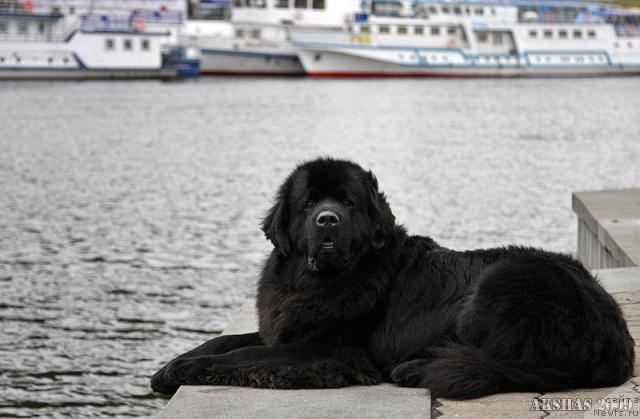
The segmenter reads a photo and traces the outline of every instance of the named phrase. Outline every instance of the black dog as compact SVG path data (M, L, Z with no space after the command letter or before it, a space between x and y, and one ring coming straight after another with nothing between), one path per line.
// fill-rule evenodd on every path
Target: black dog
M389 381L402 386L428 387L434 397L473 398L499 392L522 391L544 392L569 388L612 386L624 383L633 373L634 344L617 304L580 263L568 256L529 248L513 247L461 252L445 249L428 237L408 236L405 229L398 225L373 174L348 161L320 159L298 166L281 187L274 205L263 222L263 230L275 247L264 267L258 286L259 333L218 337L173 360L155 374L150 382L155 392L172 393L182 384L234 385L273 388L324 388Z

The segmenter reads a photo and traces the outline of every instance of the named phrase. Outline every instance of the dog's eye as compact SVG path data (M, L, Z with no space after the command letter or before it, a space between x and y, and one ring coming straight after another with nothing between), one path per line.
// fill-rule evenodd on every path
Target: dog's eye
M342 205L346 207L353 207L353 202L347 199L345 199L342 201Z
M313 208L315 206L315 202L311 200L310 200L308 201L307 201L304 207L305 210L309 210Z

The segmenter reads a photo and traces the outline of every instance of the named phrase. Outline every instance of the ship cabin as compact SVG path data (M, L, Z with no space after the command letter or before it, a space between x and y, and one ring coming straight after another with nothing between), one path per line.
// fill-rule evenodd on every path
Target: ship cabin
M495 0L464 0L455 2L436 0L411 1L389 0L371 0L361 13L357 13L349 25L352 44L425 48L463 49L470 53L476 53L496 62L516 63L526 51L537 51L526 60L539 60L551 64L576 60L583 62L603 63L611 58L601 53L573 52L585 50L586 40L591 51L614 51L609 55L628 60L640 54L640 13L623 9L618 9L600 4L577 1ZM549 53L540 54L541 50Z

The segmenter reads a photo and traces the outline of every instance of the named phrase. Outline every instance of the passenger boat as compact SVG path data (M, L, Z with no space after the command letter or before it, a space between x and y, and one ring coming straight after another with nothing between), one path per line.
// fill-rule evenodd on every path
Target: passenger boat
M300 26L323 27L330 22L324 7L320 7L318 0L310 0L303 3L298 0L234 0L231 8L229 33L208 35L186 36L182 37L181 44L190 47L196 48L200 51L201 75L264 76L304 76L305 72L297 55L297 50L289 40L289 28L295 25ZM334 1L337 6L341 0ZM349 4L350 0L343 0Z
M195 37L186 44L201 49L202 74L291 75L307 74L314 77L514 77L631 75L640 74L640 13L603 4L578 1L537 0L234 0L231 14L232 36Z
M534 77L629 75L640 75L640 13L603 4L567 1L532 0L386 1L363 2L359 10L347 18L339 30L330 31L315 29L296 28L290 31L292 42L298 49L298 55L307 73L315 77Z
M181 67L183 55L173 53L163 60L163 52L167 52L171 45L177 42L178 30L183 18L183 2L172 0L166 1L150 0L130 1L125 5L117 1L89 2L82 0L53 1L49 0L8 0L0 3L0 79L77 79L100 78L163 78L180 76L188 68ZM176 6L171 9L165 5Z

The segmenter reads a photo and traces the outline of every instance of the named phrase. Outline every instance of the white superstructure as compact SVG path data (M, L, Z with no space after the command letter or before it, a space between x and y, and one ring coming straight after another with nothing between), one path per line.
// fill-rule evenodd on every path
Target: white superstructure
M163 48L177 41L179 26L183 20L184 2L175 0L164 1L150 0L133 1L103 0L90 1L82 0L38 0L36 4L32 0L18 1L0 2L0 79L147 77L171 77L176 73L163 65Z

